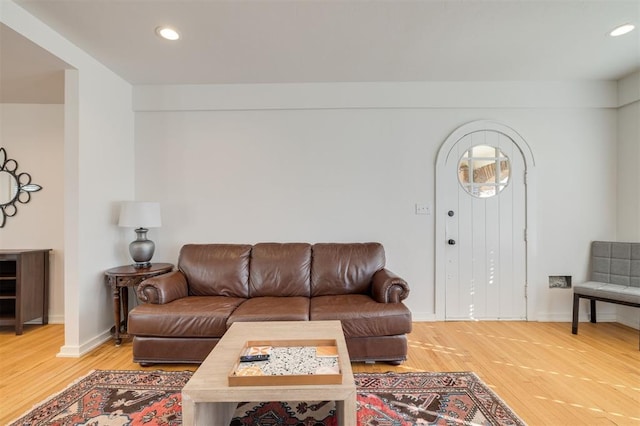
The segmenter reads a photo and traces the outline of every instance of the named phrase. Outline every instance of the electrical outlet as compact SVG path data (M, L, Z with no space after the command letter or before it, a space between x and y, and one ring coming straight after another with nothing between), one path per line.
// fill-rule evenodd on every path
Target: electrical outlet
M429 215L431 214L431 210L429 205L425 203L416 203L415 206L415 214L418 215Z

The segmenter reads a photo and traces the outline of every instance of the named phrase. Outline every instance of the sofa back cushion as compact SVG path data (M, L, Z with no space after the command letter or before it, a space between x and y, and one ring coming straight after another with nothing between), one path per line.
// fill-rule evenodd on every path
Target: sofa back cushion
M248 281L251 245L241 244L188 244L181 248L178 263L178 269L186 276L190 295L197 296L224 296L245 298L249 297Z
M253 246L250 267L250 297L287 296L310 296L311 245L306 243L259 243Z
M385 257L383 245L376 243L319 243L312 246L311 295L316 296L351 294L365 294L370 292L370 287L373 275L377 271L385 267Z

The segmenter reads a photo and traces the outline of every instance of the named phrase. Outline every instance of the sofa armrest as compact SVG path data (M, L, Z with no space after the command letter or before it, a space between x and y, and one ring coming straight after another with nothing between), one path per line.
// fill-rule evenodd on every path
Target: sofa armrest
M144 303L159 304L165 304L177 299L188 296L188 288L186 278L181 271L175 271L149 278L140 283L137 289L138 299Z
M372 284L372 297L377 301L381 303L398 303L407 298L410 290L406 281L393 273L386 269L380 269L373 275Z

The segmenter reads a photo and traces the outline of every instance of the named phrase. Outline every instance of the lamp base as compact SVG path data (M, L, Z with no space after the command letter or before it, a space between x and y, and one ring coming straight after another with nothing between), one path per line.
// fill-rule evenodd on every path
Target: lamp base
M155 250L155 245L153 241L147 239L146 236L148 229L144 228L137 228L135 231L137 235L137 239L133 241L129 244L129 252L134 262L133 266L137 268L145 268L151 266L150 262Z

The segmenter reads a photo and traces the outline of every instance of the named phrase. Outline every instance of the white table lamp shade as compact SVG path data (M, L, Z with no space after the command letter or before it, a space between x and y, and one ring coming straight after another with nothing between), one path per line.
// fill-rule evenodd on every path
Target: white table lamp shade
M156 202L138 202L129 201L121 203L119 221L118 225L122 227L147 228L161 227L160 203Z

